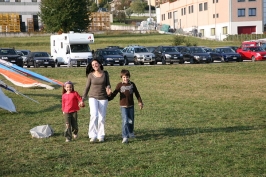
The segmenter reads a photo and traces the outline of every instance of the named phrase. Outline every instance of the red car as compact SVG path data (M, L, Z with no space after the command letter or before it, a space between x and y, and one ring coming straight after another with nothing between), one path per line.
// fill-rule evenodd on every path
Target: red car
M253 62L256 61L261 61L266 60L266 52L262 47L258 46L251 46L253 47L249 46L251 47L243 47L241 50L240 47L237 51L237 53L239 53L242 57L243 60L252 60Z

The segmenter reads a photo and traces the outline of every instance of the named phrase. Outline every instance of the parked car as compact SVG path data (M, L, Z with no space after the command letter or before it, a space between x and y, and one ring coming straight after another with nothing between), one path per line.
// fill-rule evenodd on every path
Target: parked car
M30 52L27 57L26 64L27 67L33 66L33 67L37 68L41 66L47 67L50 66L53 68L55 67L55 62L52 57L51 57L49 53L45 52Z
M219 48L215 48L213 52L210 52L211 58L212 56L212 61L219 60L217 61L226 62L233 61L242 62L243 60L240 54L236 53L231 47L217 47Z
M129 46L123 49L123 54L125 62L125 65L129 65L128 64L133 62L136 65L140 64L143 65L145 63L149 63L150 65L154 65L155 63L155 57L153 53L149 52L147 48L143 46L135 45L131 46Z
M154 51L156 63L158 62L162 62L162 64L171 63L169 64L177 63L182 64L184 63L183 54L179 52L176 48L177 47L171 46L158 46Z
M149 52L153 53L154 51L157 47L155 46L148 46L145 48L147 48Z
M96 50L96 52L94 54L94 58L95 58L102 62L103 65L105 66L109 64L112 66L115 64L119 64L120 66L124 65L124 60L123 55L119 49L115 48L110 48L106 49L102 49Z
M27 55L32 51L28 50L23 50L25 49L21 50L16 50L16 52L23 58L23 62L25 66L26 64Z
M252 60L253 62L256 61L261 61L266 60L266 52L262 47L258 46L251 46L253 47L249 46L251 47L244 47L240 50L239 48L238 51L241 56L242 56L243 60Z
M198 63L208 63L212 62L212 59L209 53L206 52L203 48L204 47L187 47L182 50L184 60L190 62L191 64Z
M10 48L0 48L0 59L4 60L8 62L10 62L17 65L21 67L23 67L23 58L19 55L17 53L14 49Z
M236 52L238 51L236 50L240 47L238 46L225 46L231 48L232 49Z

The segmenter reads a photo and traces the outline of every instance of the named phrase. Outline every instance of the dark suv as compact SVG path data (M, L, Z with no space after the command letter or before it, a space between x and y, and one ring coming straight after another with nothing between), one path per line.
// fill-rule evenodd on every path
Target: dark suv
M120 66L124 65L124 60L122 52L118 49L114 48L109 48L107 49L98 49L94 54L94 58L95 58L102 62L102 64L106 66L108 64L110 64L112 66L115 64L119 64Z
M18 55L14 49L8 48L0 48L0 59L4 60L11 63L15 64L21 67L23 67L23 58L19 55Z
M164 64L168 63L172 64L176 62L180 63L178 64L183 64L184 62L183 55L173 46L158 46L153 52L155 55L156 64L158 62L162 62L162 64Z

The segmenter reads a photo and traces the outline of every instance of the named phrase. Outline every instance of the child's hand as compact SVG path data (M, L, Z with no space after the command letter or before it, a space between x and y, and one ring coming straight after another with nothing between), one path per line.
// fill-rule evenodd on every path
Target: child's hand
M82 102L79 102L79 107L85 107L85 106L84 102L80 101Z
M109 97L112 93L110 86L107 86L106 88L106 92Z
M142 103L138 103L139 106L141 110L143 109L143 105L145 104Z

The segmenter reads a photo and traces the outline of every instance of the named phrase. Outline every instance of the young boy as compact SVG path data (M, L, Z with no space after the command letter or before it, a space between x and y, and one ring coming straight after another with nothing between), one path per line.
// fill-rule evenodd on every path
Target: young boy
M122 79L122 82L118 83L114 91L111 95L111 99L112 99L116 96L119 91L120 95L120 106L122 118L122 139L123 137L122 143L128 143L128 138L134 138L134 104L133 93L135 93L135 95L138 100L138 104L142 110L143 106L143 103L140 95L135 84L131 81L130 80L130 73L127 69L122 69L120 74Z

